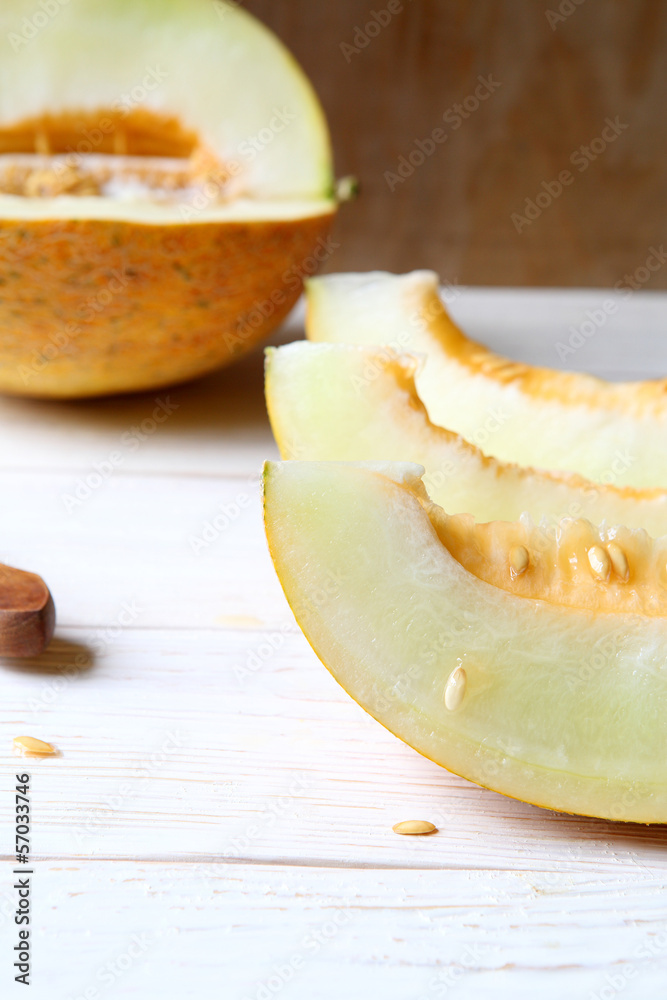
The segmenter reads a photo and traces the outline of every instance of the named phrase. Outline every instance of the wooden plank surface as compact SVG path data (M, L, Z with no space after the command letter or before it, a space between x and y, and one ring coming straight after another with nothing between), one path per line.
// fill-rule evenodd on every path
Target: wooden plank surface
M404 0L316 2L309 0L246 0L245 6L273 27L299 58L321 96L331 124L338 174L355 174L361 183L361 198L343 211L335 236L340 244L327 266L333 270L363 269L372 266L400 270L429 265L453 282L499 285L610 286L644 264L651 246L661 246L667 212L667 116L667 4L662 0ZM540 198L535 217L517 231L511 216ZM651 275L648 288L667 288L667 267ZM481 100L475 98L481 80L493 79L495 89ZM573 179L559 191L557 178L566 169ZM618 122L616 135L605 131L607 119ZM443 141L432 143L433 129L441 129Z
M3 525L0 559L41 573L53 589L60 622L52 648L36 662L2 662L0 827L3 837L1 996L22 995L11 982L13 782L17 770L32 774L35 944L33 1000L130 997L312 1000L339 997L551 997L655 996L667 970L667 905L664 900L667 828L626 825L559 815L504 798L450 775L405 747L351 702L319 663L291 618L266 552L257 489L261 459L275 455L261 395L261 354L232 370L172 391L120 400L58 405L0 400L0 482ZM606 293L465 289L452 292L451 310L472 333L511 355L555 366L556 344L601 303ZM667 296L635 295L572 357L570 365L624 377L667 370L662 318ZM92 485L80 503L65 502L154 410L156 396L168 396L173 412ZM23 733L55 742L60 756L39 761L13 758L10 740ZM417 816L434 820L440 832L429 838L398 838L392 823ZM278 340L299 333L299 313Z
M41 864L35 902L41 911L34 941L42 969L32 988L38 997L79 998L92 988L98 997L126 997L156 1000L160 996L189 998L214 997L260 1000L277 995L300 1000L377 997L385 1000L510 997L531 1000L537 995L552 1000L569 996L590 998L614 983L623 997L660 997L666 969L667 939L664 928L664 887L661 879L543 872L480 874L474 871L415 871L407 881L404 870L350 870L297 866L122 862L100 862L94 865L60 861ZM61 964L60 986L50 992L44 965ZM68 967L61 966L65 955L77 955Z

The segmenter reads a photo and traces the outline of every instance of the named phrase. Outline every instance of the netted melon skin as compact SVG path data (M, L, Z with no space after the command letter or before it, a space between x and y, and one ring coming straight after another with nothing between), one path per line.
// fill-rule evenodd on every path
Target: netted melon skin
M99 219L0 220L0 391L27 396L72 398L143 390L183 381L230 363L263 339L285 316L300 295L304 273L316 265L331 225L333 212L300 219L243 221L158 225Z

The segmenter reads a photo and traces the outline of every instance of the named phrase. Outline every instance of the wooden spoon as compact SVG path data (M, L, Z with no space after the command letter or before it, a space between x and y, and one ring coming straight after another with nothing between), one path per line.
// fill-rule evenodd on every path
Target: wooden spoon
M48 645L53 635L55 626L55 606L48 588L39 575L0 564L0 656L27 657L39 655Z

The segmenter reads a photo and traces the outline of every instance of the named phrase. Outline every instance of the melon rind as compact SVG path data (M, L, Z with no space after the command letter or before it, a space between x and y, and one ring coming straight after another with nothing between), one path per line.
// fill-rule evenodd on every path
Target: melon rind
M367 460L412 461L425 466L424 482L434 502L452 513L470 513L479 521L516 521L526 512L538 525L545 518L585 518L591 522L645 529L653 537L667 534L667 492L662 490L638 490L594 483L577 475L526 468L490 457L458 435L432 423L414 385L424 358L395 353L391 348L364 347L345 344L297 342L266 351L266 400L273 431L283 459L350 461Z
M573 471L597 482L642 488L667 487L667 379L612 384L588 375L533 367L501 357L469 339L454 323L439 296L437 275L429 270L400 275L377 272L329 275L312 279L308 284L307 332L310 340L367 345L389 345L396 350L425 355L425 364L416 377L417 388L433 422L458 433L501 460L539 468Z
M600 614L514 596L469 574L439 541L424 504L418 465L292 462L267 464L264 475L265 521L270 550L282 587L299 623L316 653L347 692L365 709L402 740L446 768L484 786L531 803L566 812L646 823L667 821L667 768L663 759L667 738L667 620L632 614ZM444 704L444 688L452 671L463 665L468 678L461 708L451 712Z
M238 166L229 200L219 201L225 185L203 184L177 199L153 199L143 191L112 198L95 195L32 198L0 193L0 392L48 398L73 398L160 388L198 376L238 359L265 337L287 314L300 295L303 279L331 254L328 235L335 214L330 141L322 109L307 78L278 39L238 4L215 0L56 0L36 5L29 0L4 0L0 10L0 30L4 46L0 69L0 138L28 123L82 113L91 122L67 151L55 150L63 162L97 152L94 139L108 112L140 111L175 120L224 166Z

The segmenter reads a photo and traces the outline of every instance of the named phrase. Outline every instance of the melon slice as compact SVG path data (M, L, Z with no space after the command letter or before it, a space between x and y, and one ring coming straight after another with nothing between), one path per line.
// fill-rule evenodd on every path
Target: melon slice
M476 553L475 525L461 523L449 532L447 515L429 502L416 465L312 462L267 463L264 474L265 520L270 551L288 601L316 653L347 692L390 731L429 758L476 783L528 802L567 812L649 823L667 821L667 620L663 586L667 541L652 541L642 533L608 532L580 523L565 523L559 536L544 545L543 552L527 551L528 564L516 575L511 550L531 543L520 524L483 528L493 544ZM532 597L520 596L520 585L534 570L538 571ZM566 578L558 559L569 545L572 573Z
M452 320L438 294L438 276L427 270L398 276L379 272L333 275L315 279L309 283L307 330L311 340L373 345L382 344L426 355L426 363L417 376L417 387L433 421L474 441L484 434L483 451L503 460L543 468L573 471L598 482L639 487L667 487L667 380L614 384L586 375L533 367L499 356L467 338Z
M328 132L321 108L305 76L276 38L237 4L217 0L82 0L36 5L28 0L3 0L0 19L4 47L0 77L0 390L43 396L79 396L142 389L192 377L226 363L248 350L286 315L301 291L302 281L330 252L326 237L335 211Z
M478 521L517 520L526 512L537 522L549 516L579 518L646 529L652 536L667 534L667 492L599 485L574 474L541 471L506 463L488 456L458 435L432 424L417 392L414 379L419 364L415 358L386 348L369 348L340 344L298 342L266 350L266 400L273 431L283 459L412 461L426 467L424 482L434 502L452 512L471 513Z

